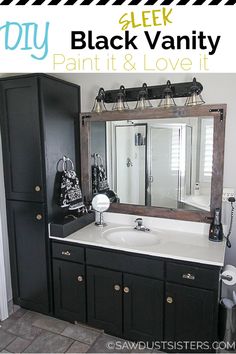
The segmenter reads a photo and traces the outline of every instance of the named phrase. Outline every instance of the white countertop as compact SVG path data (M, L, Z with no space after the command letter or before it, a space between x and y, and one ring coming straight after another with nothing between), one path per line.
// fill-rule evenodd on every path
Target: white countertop
M101 227L97 227L93 223L64 238L59 238L50 236L50 238L57 240L85 245L89 245L147 255L206 264L218 266L223 266L226 246L225 241L221 242L213 242L208 240L208 235L209 225L205 224L186 222L175 220L152 218L147 218L143 217L144 225L157 234L159 240L157 244L146 246L121 245L108 240L106 237L107 232L113 228L123 228L133 230L134 225L130 223L131 217L133 221L136 216L127 216L121 217L121 215L112 217L113 222L109 221L111 218L107 212L106 218L107 226ZM116 222L122 219L122 223ZM146 235L148 238L148 231Z

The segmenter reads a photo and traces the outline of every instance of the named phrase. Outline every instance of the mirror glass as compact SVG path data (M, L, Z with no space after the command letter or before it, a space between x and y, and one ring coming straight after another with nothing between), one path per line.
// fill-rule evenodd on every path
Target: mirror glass
M109 189L116 193L116 202L139 205L191 210L210 210L212 168L213 152L213 139L214 119L210 117L193 117L189 118L152 119L100 122L91 122L91 155L97 154L100 156L100 162L91 158L91 163L102 167Z

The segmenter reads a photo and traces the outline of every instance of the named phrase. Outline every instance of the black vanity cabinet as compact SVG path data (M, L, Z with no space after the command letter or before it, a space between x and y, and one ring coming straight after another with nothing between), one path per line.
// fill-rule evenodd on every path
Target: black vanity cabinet
M54 313L56 317L72 322L86 322L86 284L84 258L84 248L57 242L52 244L53 270L54 298Z
M166 297L165 314L166 318L165 327L165 340L172 341L207 341L211 342L214 340L215 328L215 322L216 320L215 315L217 308L213 291L191 287L169 283L166 283Z
M56 316L74 321L80 318L78 310L82 311L82 302L85 310L87 304L87 323L92 326L103 329L108 333L119 337L134 341L156 342L163 341L175 342L180 341L206 341L209 345L217 339L217 331L219 291L219 281L220 267L148 256L95 247L78 245L69 243L52 241L54 274L54 293L56 308ZM75 264L85 265L86 303L83 291L78 285L75 278L84 270ZM191 347L187 346L183 351L191 352ZM73 266L69 266L70 261L74 261ZM76 307L80 302L81 306Z
M5 182L6 198L10 200L17 200L43 202L44 196L42 163L43 153L43 143L41 136L38 88L38 81L37 77L28 77L5 79L0 81L1 97L1 126L3 145L3 151Z
M8 230L11 266L13 295L14 303L26 308L48 314L53 314L52 299L52 282L50 252L50 245L48 235L48 223L56 217L63 217L65 211L59 207L57 201L58 197L55 186L58 160L64 155L71 157L76 167L77 136L78 116L80 109L80 87L47 75L39 74L30 74L0 79L0 114L5 184L7 204Z
M100 328L113 334L117 336L122 336L122 273L120 272L95 267L87 266L87 285L88 307L88 323L92 326Z
M163 302L164 282L156 279L130 274L124 274L124 285L123 289L124 305L124 337L133 340L139 341L141 340L146 341L161 340L163 337L163 317L164 313L163 308Z
M8 200L6 205L8 214L8 232L10 237L11 269L13 276L12 283L15 303L19 304L23 307L35 309L41 312L47 312L49 308L49 297L47 281L48 271L47 265L46 240L41 238L44 234L47 226L45 223L45 204L34 202L12 201Z
M165 324L165 340L174 341L203 341L213 342L217 337L217 320L219 277L219 267L214 267L198 266L185 263L178 263L169 261L166 265L166 276L167 280L166 287L165 315L166 319Z
M88 313L88 324L102 328L106 331L114 335L124 337L131 340L161 340L163 336L163 296L164 282L161 280L164 276L164 263L159 260L116 252L86 248L87 275Z
M149 340L162 338L163 302L163 282L158 280L140 276L95 267L87 266L87 283L88 305L88 323L92 326L100 328L114 335L119 336L134 340Z

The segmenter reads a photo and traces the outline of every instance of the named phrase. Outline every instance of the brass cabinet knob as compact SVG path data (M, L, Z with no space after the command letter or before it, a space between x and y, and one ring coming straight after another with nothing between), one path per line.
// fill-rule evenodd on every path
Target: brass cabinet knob
M64 256L69 256L72 254L68 251L63 251L60 253Z
M172 304L173 302L173 298L169 296L170 297L167 297L166 301L168 302L166 303Z
M120 285L116 284L115 286L114 284L114 290L116 291L120 291Z
M83 280L83 276L79 275L77 278L78 282L82 282Z
M41 187L37 185L35 187L35 191L38 192L42 191L41 190Z
M129 293L130 289L128 287L124 287L124 290L123 288L124 293Z
M39 221L43 219L43 215L39 213L36 215L36 219Z

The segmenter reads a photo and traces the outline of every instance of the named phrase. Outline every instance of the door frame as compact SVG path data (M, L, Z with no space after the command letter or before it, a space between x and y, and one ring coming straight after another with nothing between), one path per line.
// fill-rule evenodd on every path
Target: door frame
M173 124L165 123L158 123L154 124L150 124L148 128L149 140L149 142L147 148L148 152L147 153L147 160L148 166L147 171L148 169L148 175L151 176L153 175L152 170L152 156L151 152L152 138L152 133L153 129L172 129L176 128L179 129L179 147L181 144L182 127L186 125L185 123L177 123ZM176 200L177 204L180 199L181 185L181 179L180 166L178 166L177 187L177 193ZM152 185L150 181L149 180L148 193L148 200L150 201L150 205L149 203L148 206L152 206Z
M7 277L7 272L6 255L9 251L7 246L7 242L4 242L4 240L7 240L7 225L6 212L5 191L3 171L2 147L1 140L1 133L0 135L0 195L2 196L0 200L0 320L4 320L9 316L8 305Z
M7 318L9 314L8 311L8 305L7 290L6 273L6 269L4 259L4 253L3 234L2 220L3 214L1 209L0 214L0 319L1 321Z

